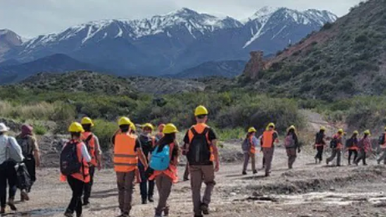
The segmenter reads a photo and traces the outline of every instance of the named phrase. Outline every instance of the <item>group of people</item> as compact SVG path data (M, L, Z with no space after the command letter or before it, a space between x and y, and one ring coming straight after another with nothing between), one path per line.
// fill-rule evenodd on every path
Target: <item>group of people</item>
M20 197L22 202L30 200L28 194L31 190L33 184L36 180L36 167L40 167L40 158L39 147L36 139L33 133L33 128L28 125L22 125L21 129L21 133L14 138L7 135L7 133L10 129L3 123L0 123L0 206L0 214L4 214L6 209L7 204L13 211L17 210L15 203L15 197L18 187L20 190ZM8 195L8 203L7 200L7 186L9 186Z

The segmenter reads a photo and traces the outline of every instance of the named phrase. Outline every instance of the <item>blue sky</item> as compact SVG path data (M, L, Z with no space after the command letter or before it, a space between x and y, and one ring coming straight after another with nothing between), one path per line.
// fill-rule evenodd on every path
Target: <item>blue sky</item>
M259 9L265 6L280 7L286 7L299 10L314 9L328 10L340 16L346 14L352 6L356 5L362 0L0 0L0 29L7 28L24 37L30 38L38 35L61 31L70 26L94 20L107 19L135 19L149 17L158 14L164 14L185 7L201 12L216 15L227 15L239 19L243 19L252 15Z

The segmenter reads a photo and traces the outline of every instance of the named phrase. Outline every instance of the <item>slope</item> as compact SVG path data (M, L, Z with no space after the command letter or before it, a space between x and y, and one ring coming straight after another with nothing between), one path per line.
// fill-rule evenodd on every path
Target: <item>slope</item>
M386 40L384 36L386 33L386 0L371 0L362 3L356 7L352 8L349 14L339 19L333 24L327 24L317 33L312 34L295 45L288 48L278 54L267 63L267 70L261 71L258 76L255 87L269 92L291 97L316 98L327 100L339 99L355 95L379 95L384 93L384 87L386 84Z
M186 79L187 78L200 78L214 76L219 77L223 77L232 78L237 76L241 74L244 69L245 65L246 62L241 60L234 60L232 61L207 62L202 64L198 66L185 70L184 71L174 75L173 77Z

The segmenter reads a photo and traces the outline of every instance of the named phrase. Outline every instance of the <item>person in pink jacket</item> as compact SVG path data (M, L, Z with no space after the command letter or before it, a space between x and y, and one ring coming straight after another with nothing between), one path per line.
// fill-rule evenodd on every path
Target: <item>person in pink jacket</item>
M363 165L367 165L366 161L367 155L371 150L372 148L371 144L370 135L371 135L369 130L365 130L363 138L358 142L359 154L359 155L355 160L355 164L358 165L358 164L362 159Z

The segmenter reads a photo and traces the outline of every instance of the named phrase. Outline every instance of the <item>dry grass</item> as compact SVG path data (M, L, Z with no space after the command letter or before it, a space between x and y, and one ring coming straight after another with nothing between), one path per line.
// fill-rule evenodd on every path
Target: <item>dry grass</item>
M0 115L3 117L17 119L21 119L25 120L29 119L36 120L47 120L51 118L55 111L55 106L52 104L44 102L40 102L38 103L25 105L19 104L20 105L9 103L11 102L5 101L0 101Z

